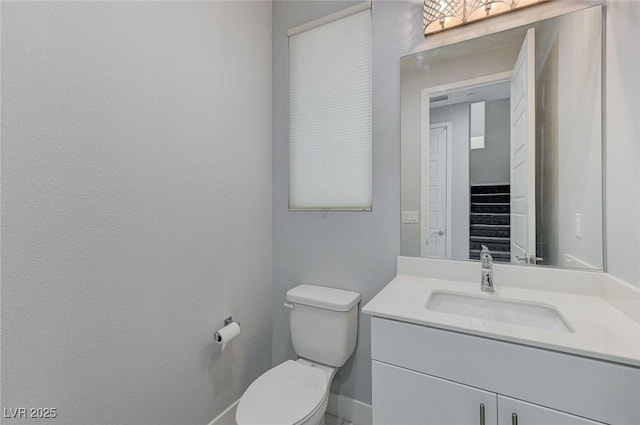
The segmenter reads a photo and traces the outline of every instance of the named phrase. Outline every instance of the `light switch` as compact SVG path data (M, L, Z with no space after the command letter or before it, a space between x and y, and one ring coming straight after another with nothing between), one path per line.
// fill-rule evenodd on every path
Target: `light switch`
M419 212L417 211L402 211L402 223L405 224L415 224L419 222Z
M581 238L582 236L582 230L581 217L581 213L576 213L575 216L575 234L576 238Z

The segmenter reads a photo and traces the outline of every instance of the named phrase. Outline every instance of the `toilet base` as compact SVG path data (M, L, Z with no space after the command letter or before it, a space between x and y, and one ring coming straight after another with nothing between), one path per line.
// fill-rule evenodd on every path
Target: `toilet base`
M325 425L325 415L328 404L328 398L332 381L337 371L337 368L332 367L313 362L303 358L299 358L296 362L308 367L320 368L325 373L327 380L327 388L325 396L323 400L314 413L305 420L299 423L298 425Z
M303 421L296 425L325 425L325 419L324 419L328 402L328 397L317 409L313 414L304 421Z

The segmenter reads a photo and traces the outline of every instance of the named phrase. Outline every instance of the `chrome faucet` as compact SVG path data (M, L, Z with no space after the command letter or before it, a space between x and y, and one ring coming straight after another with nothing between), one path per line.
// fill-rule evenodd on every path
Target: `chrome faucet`
M488 248L484 245L482 245L482 249L480 254L481 266L481 290L487 292L494 292L493 283L493 259L490 253Z

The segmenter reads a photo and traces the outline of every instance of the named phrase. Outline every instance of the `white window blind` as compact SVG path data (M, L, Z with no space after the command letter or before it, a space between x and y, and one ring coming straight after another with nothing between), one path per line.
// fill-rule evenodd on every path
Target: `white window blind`
M289 209L332 210L371 210L372 202L372 105L371 72L371 9L367 9L354 14L289 36L290 129L289 158Z

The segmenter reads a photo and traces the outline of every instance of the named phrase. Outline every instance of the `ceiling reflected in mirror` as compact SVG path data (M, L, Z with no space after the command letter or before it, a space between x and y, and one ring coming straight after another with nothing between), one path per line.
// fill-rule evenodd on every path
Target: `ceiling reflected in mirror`
M423 27L425 36L491 17L515 11L521 9L550 1L551 0L425 0L423 12Z

